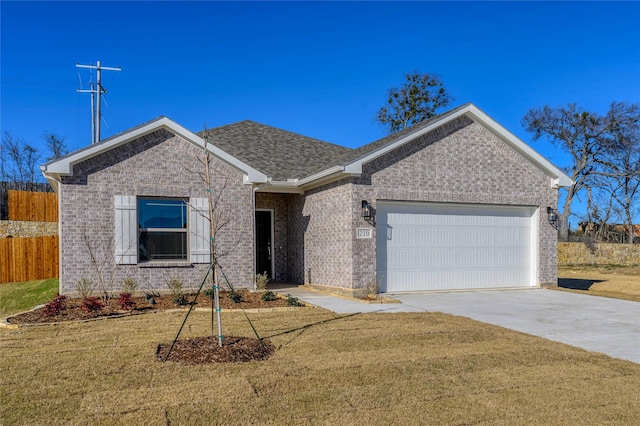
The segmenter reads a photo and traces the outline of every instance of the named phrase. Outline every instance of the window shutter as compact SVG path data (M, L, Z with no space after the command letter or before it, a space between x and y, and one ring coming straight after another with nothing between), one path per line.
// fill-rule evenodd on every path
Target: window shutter
M190 254L192 263L210 263L210 231L208 198L191 198L189 202L190 206Z
M117 264L137 264L137 221L136 196L115 196L114 205L115 203L115 259Z

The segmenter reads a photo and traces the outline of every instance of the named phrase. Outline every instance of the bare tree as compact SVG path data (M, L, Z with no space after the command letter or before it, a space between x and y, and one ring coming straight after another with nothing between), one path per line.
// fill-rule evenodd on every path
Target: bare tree
M97 281L97 285L102 301L106 304L113 291L114 284L113 273L114 273L113 266L114 260L113 255L114 251L114 242L110 239L102 237L103 233L95 229L83 227L81 231L82 247L84 251L91 273Z
M640 104L633 104L621 102L613 102L607 114L607 121L612 140L605 148L602 161L598 162L597 174L602 187L608 192L620 211L620 219L627 227L626 243L632 244L634 240L633 223L634 214L640 212L639 196L640 192Z
M378 111L376 119L379 123L388 128L390 133L402 130L435 116L440 108L447 106L453 99L446 90L439 76L434 74L413 72L405 75L406 82L402 87L389 89L388 94L387 104Z
M559 235L561 240L567 240L569 231L569 221L572 203L578 192L582 190L588 186L588 180L594 171L598 162L601 158L606 146L611 143L610 136L606 119L600 115L588 112L574 104L570 104L566 107L560 107L554 108L547 106L532 109L522 118L522 123L526 130L533 134L533 140L537 140L543 137L548 139L556 146L571 155L571 165L565 169L574 183L568 188L562 212L560 212Z
M7 182L35 183L40 180L40 175L37 170L37 166L40 159L40 156L36 148L19 138L15 138L10 132L4 132L0 149L0 173L2 173L1 180Z
M42 138L45 142L50 154L45 161L50 161L58 159L68 154L68 149L64 138L49 131L45 131L42 135Z

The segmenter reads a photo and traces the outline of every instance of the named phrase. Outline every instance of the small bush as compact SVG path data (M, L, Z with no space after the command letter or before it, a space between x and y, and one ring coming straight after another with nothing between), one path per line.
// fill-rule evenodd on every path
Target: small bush
M92 281L86 278L81 278L76 284L76 290L82 297L84 299L92 297L95 287Z
M288 306L299 307L304 305L303 303L299 301L299 299L288 294L286 299L287 303Z
M138 287L138 285L136 281L132 278L128 277L123 280L122 294L127 293L132 293L136 291Z
M94 296L84 297L82 301L81 308L84 311L88 313L92 312L96 312L102 310L105 306L103 302L99 298Z
M165 280L166 283L170 290L171 290L173 302L179 305L185 305L188 303L187 296L183 292L183 283L181 279L177 278L172 278L169 280Z
M228 295L228 296L232 301L234 303L241 303L243 300L243 298L241 294L232 289L231 289Z
M62 312L66 307L66 302L67 296L58 294L52 301L46 304L43 311L43 316L48 317L55 316Z
M209 289L205 289L203 293L206 297L208 297L213 300L215 296L213 288L207 288Z
M275 293L271 291L267 291L262 295L261 299L264 301L272 301L276 299L277 297Z
M181 293L179 294L175 294L172 299L174 303L175 303L178 305L183 306L188 304L188 299L186 295Z
M131 292L123 292L119 294L119 305L122 310L131 310L136 308L137 307L137 303L133 300Z
M256 277L256 288L259 290L265 290L269 281L266 270L263 274L257 274Z

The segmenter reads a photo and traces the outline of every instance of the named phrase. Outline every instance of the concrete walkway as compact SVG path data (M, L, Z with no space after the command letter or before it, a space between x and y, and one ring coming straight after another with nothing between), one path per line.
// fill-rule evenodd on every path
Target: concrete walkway
M640 363L640 303L628 301L543 289L413 293L389 295L402 303L376 304L367 304L355 300L333 296L297 287L289 287L275 290L283 294L289 294L311 304L333 311L339 314L379 312L389 313L400 312L441 312L470 318L589 350Z

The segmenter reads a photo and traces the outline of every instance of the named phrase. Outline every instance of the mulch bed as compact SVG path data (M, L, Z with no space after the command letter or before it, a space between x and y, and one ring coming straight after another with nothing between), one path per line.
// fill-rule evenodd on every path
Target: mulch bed
M217 338L210 336L177 340L167 360L192 365L210 363L228 363L258 361L266 360L275 352L275 348L273 344L267 340L260 340L256 338L229 336L225 336L223 340L223 345L219 347L219 342ZM171 344L161 344L157 346L156 355L157 359L165 362L165 358L170 348Z
M217 338L210 336L178 340L166 360L189 365L212 363L230 363L267 360L275 351L275 347L267 340L260 340L256 338L231 336L224 336L222 346L220 346ZM118 298L109 299L102 309L88 313L82 309L82 299L68 299L64 300L62 309L55 315L45 315L45 309L40 309L14 316L8 319L9 324L37 324L96 319L116 316L140 314L150 312L177 308L187 310L191 304L180 305L175 302L172 295L153 296L154 304L149 303L144 297L132 298L135 303L135 308L127 310L121 309ZM283 307L290 306L286 299L280 298L269 301L262 300L263 292L253 292L246 290L237 290L242 297L242 302L233 302L226 291L220 291L220 305L222 309L245 309ZM157 345L156 356L158 360L164 361L172 343ZM195 307L211 308L213 304L212 299L204 295L199 295ZM191 294L187 298L187 302L192 302L195 295Z
M163 295L154 297L155 303L151 306L144 297L138 297L132 298L136 304L135 308L130 310L122 310L118 303L118 298L109 299L107 305L98 311L86 312L81 309L82 298L66 299L64 303L65 307L57 315L45 316L43 308L14 316L7 320L12 324L37 324L84 320L107 317L138 314L160 310L175 309L188 309L189 305L179 305L173 301L173 295ZM245 290L236 291L242 296L243 301L235 304L229 297L229 291L220 291L220 305L222 309L244 309L263 308L284 307L289 306L286 299L278 298L272 301L263 301L261 298L264 293ZM201 294L196 303L195 308L212 308L212 300L205 295ZM195 297L192 293L187 300L191 303Z

